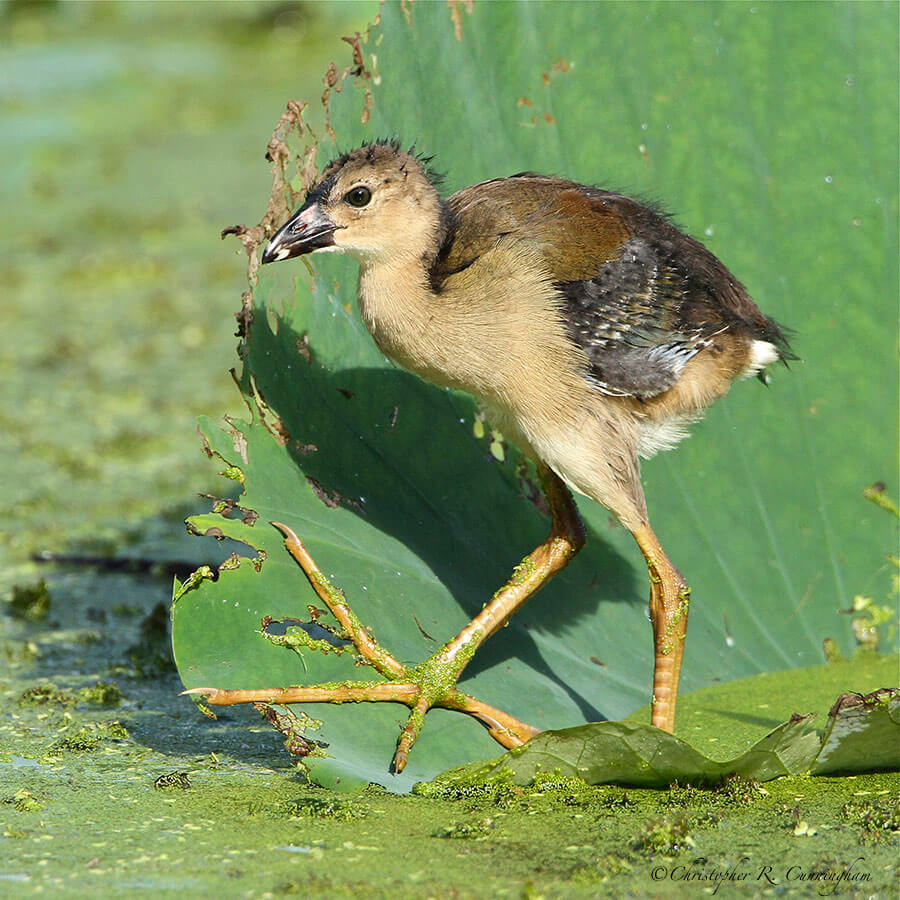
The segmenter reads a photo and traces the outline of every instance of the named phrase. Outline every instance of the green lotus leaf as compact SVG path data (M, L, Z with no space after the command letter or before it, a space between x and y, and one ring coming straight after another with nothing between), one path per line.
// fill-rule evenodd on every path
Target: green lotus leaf
M898 111L891 54L878 52L889 15L873 4L477 4L473 7L387 3L378 24L358 41L349 77L328 90L329 136L318 142L316 161L379 136L396 135L435 157L449 192L472 182L525 169L552 172L666 201L683 227L705 241L748 286L763 310L792 329L801 364L774 371L769 390L756 382L737 385L678 450L645 464L644 479L654 528L694 590L682 690L689 692L752 675L820 664L824 641L848 655L856 643L847 610L857 590L876 591L885 548L895 545L895 524L860 497L862 488L896 473L895 331L897 219L894 134ZM210 454L242 493L191 523L196 532L241 540L249 549L211 578L197 577L178 590L172 616L175 657L186 687L265 688L366 678L348 653L285 649L260 633L267 616L296 631L318 600L270 521L288 523L381 643L405 664L421 661L460 629L546 533L549 523L536 504L533 474L510 445L484 427L470 398L431 387L385 362L355 312L356 264L325 253L325 258L264 267L253 290L237 379L251 412L247 422L200 423ZM623 718L649 699L652 659L645 566L631 538L600 505L581 499L589 539L585 551L478 652L461 680L462 689L545 730ZM406 707L381 703L306 707L322 726L308 735L326 755L306 759L313 779L343 786L375 781L401 791L450 767L495 755L497 747L477 723L455 712L432 711L402 776L387 772ZM766 759L779 757L781 741L805 740L787 726L765 749ZM645 731L605 724L633 741ZM303 157L308 135L294 142L291 153Z

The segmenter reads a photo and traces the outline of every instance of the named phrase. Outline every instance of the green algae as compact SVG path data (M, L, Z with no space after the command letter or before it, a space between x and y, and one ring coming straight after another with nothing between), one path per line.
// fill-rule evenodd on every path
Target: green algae
M216 480L196 448L196 416L209 409L238 412L240 403L227 372L234 347L232 300L241 291L241 265L216 232L241 217L266 188L266 173L257 164L259 139L290 95L320 93L321 73L341 48L340 35L361 28L371 15L372 4L311 4L301 16L266 17L274 7L267 4L132 4L7 3L0 6L2 45L0 105L4 121L2 194L4 208L19 212L0 221L4 258L0 265L4 296L0 319L4 333L16 337L0 365L5 390L0 401L0 441L6 478L0 513L7 527L0 545L0 566L17 565L41 550L119 545L131 525L182 503ZM228 154L214 149L224 138Z
M118 706L122 703L124 696L117 683L101 680L91 687L83 688L79 691L79 697L82 701L94 706L113 707Z
M44 683L27 689L20 694L18 701L19 706L27 704L42 705L73 706L78 702L74 695L62 692L57 686L51 683Z
M682 815L673 817L669 816L649 821L633 844L636 850L652 855L676 856L683 850L691 850L697 845L692 832L698 827L699 821ZM718 819L713 817L705 819L703 824L718 824Z
M846 821L860 828L860 843L878 843L882 841L896 840L900 827L900 796L895 796L864 800L856 800L848 802L841 811Z
M108 741L126 741L130 736L127 728L116 720L105 722L93 722L71 730L67 729L48 749L45 756L50 757L63 753L89 753L97 751Z
M154 783L155 790L170 790L174 789L181 790L189 790L192 786L189 773L181 771L175 771L157 777Z
M33 622L46 621L51 604L51 597L45 580L41 579L32 585L14 585L8 609L10 615Z
M123 695L116 682L109 682L101 680L92 686L79 689L76 694L67 693L59 689L55 684L45 683L33 686L22 692L17 701L20 706L28 704L34 705L72 707L79 703L83 703L94 706L114 707L119 705L123 699Z
M233 466L229 466L222 470L219 474L227 479L243 484L245 479L243 472L239 467Z
M483 840L490 836L495 826L495 821L492 817L476 818L470 821L458 822L452 825L439 828L432 833L433 837L454 839L473 840Z
M789 867L843 871L862 855L853 868L871 876L869 894L888 893L896 875L891 805L900 790L900 776L891 774L832 778L785 778L762 785L735 780L710 791L676 785L663 791L589 786L579 779L541 772L527 788L499 781L404 796L371 789L348 796L303 784L270 728L251 711L234 709L218 722L194 717L173 673L154 680L118 675L128 700L115 714L131 736L126 741L98 707L14 702L36 680L28 668L5 683L7 717L0 722L0 737L7 755L0 762L0 807L0 875L21 876L20 893L131 895L139 884L152 891L261 895L265 893L328 898L374 896L491 898L533 896L553 897L696 896L697 884L675 880L702 855L707 871L723 877L730 867L753 883L763 867L795 896L817 897L815 885L788 881ZM86 648L87 685L71 674L74 647L42 656L46 683L71 696L101 680L111 660L122 659L139 624L133 621L131 633L104 633L103 643ZM87 584L73 595L73 579L50 583L74 619L100 595L113 605L128 584L132 601L151 611L166 582L138 582L132 577L84 574ZM64 735L94 744L92 752L69 749L45 756L45 748ZM46 643L53 633L43 628L33 635ZM683 836L677 833L680 818L688 824ZM795 836L800 821L809 827Z
M352 651L351 646L337 644L327 638L313 638L301 627L293 627L283 635L271 634L264 630L263 635L271 644L288 648L294 651L303 659L303 650L307 650L325 653L334 653L339 654Z
M344 822L365 818L370 814L370 807L365 803L355 800L330 796L308 797L282 802L277 805L277 813L293 819L326 819Z
M11 796L2 801L3 802L12 805L15 810L19 812L31 812L40 810L44 808L47 803L37 797L30 791L26 789L21 789Z
M517 586L521 585L528 581L535 574L536 566L533 560L530 556L523 558L514 568L508 584ZM494 596L496 597L503 589L502 587Z

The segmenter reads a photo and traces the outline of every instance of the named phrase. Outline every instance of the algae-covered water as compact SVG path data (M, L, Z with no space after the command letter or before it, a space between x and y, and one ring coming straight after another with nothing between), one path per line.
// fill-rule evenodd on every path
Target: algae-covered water
M235 361L234 318L246 277L241 252L218 238L221 227L257 219L269 188L264 145L287 99L317 97L327 62L348 57L340 36L362 28L378 9L375 3L0 3L0 327L6 340L0 359L0 449L5 473L0 508L0 595L8 602L0 623L0 895L148 895L442 897L754 896L892 896L897 886L898 776L783 779L760 787L736 782L718 791L640 791L549 782L530 789L474 790L445 798L332 793L306 785L272 728L252 711L237 709L206 720L179 692L166 634L172 576L227 556L228 548L187 536L180 522L219 481L196 436L196 416L242 412L228 369ZM887 658L858 689L879 688L897 665ZM746 725L763 730L785 712L779 708ZM697 721L688 702L685 723Z
M340 35L362 28L371 12L365 4L139 3L0 3L0 246L0 325L6 341L0 360L0 450L4 463L0 568L6 570L36 550L70 550L76 542L101 553L120 548L123 532L170 508L182 506L215 481L196 440L196 416L240 411L241 404L227 371L235 362L234 318L246 279L237 244L219 239L221 228L257 217L270 180L263 159L270 131L289 98L318 95L327 61L343 53Z
M737 780L711 792L677 787L661 791L585 786L572 779L548 779L527 790L510 785L452 788L434 797L391 795L375 789L340 795L304 784L271 727L251 711L229 710L212 722L177 694L181 682L167 665L166 614L144 616L165 590L166 581L64 570L51 583L48 620L33 622L17 618L7 623L0 730L0 883L4 895L86 896L181 895L356 897L688 897L719 890L742 896L821 896L824 887L843 897L887 897L896 881L900 775L781 779L761 785ZM771 684L736 683L734 695L718 694L723 727L732 708L754 709L758 721L743 723L748 733L760 734L785 711L771 706ZM896 659L883 658L861 687L879 684L896 671ZM819 688L800 679L794 701L800 708ZM689 728L700 717L687 696L682 711ZM841 684L846 671L829 676Z

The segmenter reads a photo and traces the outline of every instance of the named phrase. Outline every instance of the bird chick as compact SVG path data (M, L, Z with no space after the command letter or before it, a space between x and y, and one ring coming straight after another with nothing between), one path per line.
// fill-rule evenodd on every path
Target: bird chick
M530 555L529 577L511 579L472 622L431 659L453 669L452 689L473 649L505 623L513 612L581 548L585 534L569 488L603 503L631 531L647 562L655 653L651 724L672 732L691 592L650 528L638 461L676 444L690 424L737 379L759 373L766 364L792 357L780 327L760 312L741 283L701 243L679 231L663 214L628 197L563 179L525 172L472 185L443 200L427 161L391 142L376 142L343 155L329 164L301 207L271 239L261 259L264 264L312 252L345 252L359 261L359 312L384 355L430 382L468 391L485 407L493 423L538 465L552 514L551 536ZM401 767L415 734L403 735L394 767ZM421 718L434 701L421 694L414 705ZM523 730L506 744L519 742L530 734Z

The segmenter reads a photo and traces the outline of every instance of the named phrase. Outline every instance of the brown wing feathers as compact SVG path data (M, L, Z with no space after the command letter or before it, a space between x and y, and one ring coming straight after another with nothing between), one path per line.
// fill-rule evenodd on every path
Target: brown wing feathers
M777 325L760 312L741 283L702 244L673 227L664 216L630 198L563 180L526 173L477 184L453 195L446 203L451 224L432 272L432 282L437 289L446 277L461 271L511 233L539 248L560 294L562 315L568 336L587 356L589 377L605 393L647 398L665 391L675 383L688 360L724 331L771 342L784 358L791 358L787 342Z

